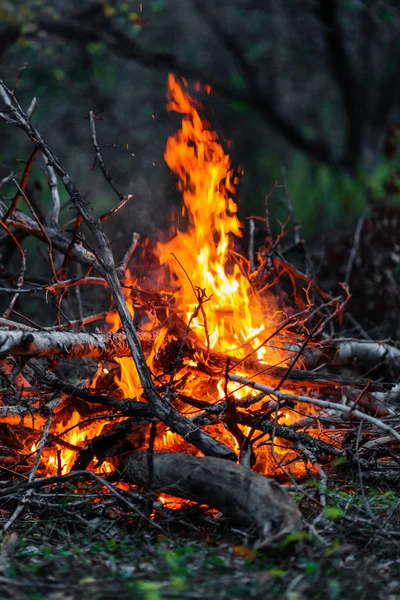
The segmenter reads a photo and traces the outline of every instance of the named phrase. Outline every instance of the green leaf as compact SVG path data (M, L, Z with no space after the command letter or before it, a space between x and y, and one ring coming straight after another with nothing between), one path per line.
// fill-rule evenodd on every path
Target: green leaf
M144 580L137 581L135 586L138 590L142 592L143 596L143 600L162 600L161 591L161 584L157 582L150 581Z
M338 507L328 506L324 508L323 513L326 518L334 520L341 518L343 515L343 511Z
M172 577L171 578L171 591L176 592L181 592L187 587L186 584L185 578L180 576L174 576Z
M295 542L310 538L307 532L303 531L297 531L299 532L294 532L290 533L282 540L280 545L283 547L287 546Z
M306 574L311 575L315 573L319 570L319 564L313 561L307 561L305 565L305 570Z
M268 574L273 577L282 578L286 575L286 571L283 570L278 568L273 568L268 571Z

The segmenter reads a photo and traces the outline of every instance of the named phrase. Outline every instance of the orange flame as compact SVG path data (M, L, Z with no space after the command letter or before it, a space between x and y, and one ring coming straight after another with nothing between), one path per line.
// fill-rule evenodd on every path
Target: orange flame
M238 256L233 249L234 240L242 236L242 226L237 216L237 206L233 199L237 182L234 176L229 157L208 124L200 118L198 105L180 86L174 76L169 75L168 110L182 114L182 127L168 140L164 156L169 168L177 175L178 189L182 192L184 206L182 214L184 225L169 242L157 244L160 263L168 268L179 288L175 296L176 306L205 345L240 359L251 353L261 362L267 364L286 363L283 350L262 345L283 319L274 299L263 294L262 299L252 290L244 259ZM120 374L115 380L126 398L139 398L143 391L133 358L116 359L120 366ZM58 457L50 456L47 460L48 471L52 474L61 468L62 474L69 471L76 457L76 451L60 446ZM219 399L224 399L226 392L238 399L258 393L231 382L221 379L216 390ZM177 447L184 440L164 427L155 441L155 449ZM261 446L265 438L259 438L258 471L271 472L271 447ZM239 452L240 449L234 437L219 423L213 427L213 435ZM82 447L89 437L88 432L76 428L62 438L73 445ZM155 356L163 344L167 332L166 328L159 331L147 360L148 365L152 370ZM111 311L107 318L109 332L117 332L121 326L118 314ZM135 315L129 288L124 287L124 293L132 319ZM100 434L104 424L91 427L90 438ZM128 269L125 275L125 284L132 285L137 284ZM294 413L280 416L280 423L295 420ZM188 393L196 389L196 378L187 381ZM97 379L105 371L101 363L91 386L95 387ZM79 423L79 414L74 412L67 427ZM110 463L103 463L99 472L107 472L113 468ZM249 435L250 428L238 425L245 436ZM161 503L167 499L165 495L160 497Z
M182 128L168 139L164 157L169 167L178 177L178 188L183 194L184 212L187 222L187 231L179 231L171 241L157 246L160 262L167 265L170 271L177 280L180 288L176 296L177 307L185 311L188 320L193 315L198 301L193 286L204 291L210 299L203 303L200 315L192 320L191 326L201 339L211 347L241 358L245 355L244 343L253 338L251 343L254 349L262 342L260 334L266 335L277 323L276 309L272 301L265 307L251 292L250 282L244 271L243 265L237 262L232 251L232 235L238 237L242 236L242 227L237 215L237 206L232 197L236 190L235 181L229 158L218 141L217 136L201 118L194 102L182 89L173 75L169 75L168 110L183 113ZM276 352L271 356L263 346L256 354L261 361L277 360ZM268 314L272 315L272 320L268 320Z

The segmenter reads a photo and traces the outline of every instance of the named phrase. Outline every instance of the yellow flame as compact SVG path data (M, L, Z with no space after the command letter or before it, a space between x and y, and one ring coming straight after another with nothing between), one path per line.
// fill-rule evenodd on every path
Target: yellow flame
M199 316L192 321L192 326L201 339L212 347L239 357L245 356L244 343L256 334L267 335L269 330L276 325L276 320L272 315L276 309L273 303L261 305L256 296L251 297L250 283L242 265L235 261L230 251L232 247L232 236L241 237L242 227L237 215L237 206L232 197L236 190L235 181L229 158L218 141L217 136L201 118L194 102L183 90L174 77L169 75L168 109L183 114L181 129L168 139L164 157L169 167L178 177L178 189L182 192L187 226L186 231L180 230L169 242L157 244L160 263L168 265L169 270L178 281L179 287L176 297L178 307L186 313L188 320L198 304L193 286L203 289L210 300L204 303ZM256 356L263 361L277 359L277 352L268 354L268 349L262 348ZM261 338L257 337L251 341L254 348L261 344Z
M176 174L183 199L182 216L177 225L174 237L168 242L156 245L160 263L168 268L177 290L175 297L176 308L186 319L204 344L237 358L242 358L251 353L253 358L265 364L285 363L283 351L262 344L282 320L274 299L263 294L262 301L252 290L245 261L232 252L234 240L242 236L242 226L237 216L237 206L233 199L237 184L229 159L215 133L199 115L199 107L182 88L171 74L168 81L168 109L182 114L181 128L168 140L164 156L168 167ZM139 398L143 391L133 358L117 358L121 373L114 379L126 398ZM69 472L76 458L78 452L60 445L58 455L48 456L48 472ZM228 391L236 400L258 393L221 377L217 387L219 399L223 399ZM87 440L101 433L103 425L94 425L89 432L75 428L62 438L74 446L83 447ZM185 442L179 435L167 430L156 438L154 445L156 449L173 447ZM220 424L213 426L213 435L236 450L240 450L234 436ZM150 369L154 369L154 360L167 335L167 327L159 331L147 360ZM271 449L265 445L257 452L262 464L258 469L270 473ZM114 310L106 317L109 332L117 332L122 326L118 315ZM123 287L124 294L132 320L135 316L129 288ZM98 378L109 371L100 363L91 387L95 387ZM190 378L184 392L196 391L196 377ZM128 269L123 280L128 285L138 284ZM113 471L111 463L104 462L99 468L100 473ZM81 416L75 411L67 426L77 425ZM280 416L280 423L296 418L288 411ZM186 366L196 366L196 355L193 359L184 358ZM174 502L173 498L163 493L159 502ZM239 425L245 436L249 435L251 428ZM193 316L199 304L199 297L203 298L201 309Z

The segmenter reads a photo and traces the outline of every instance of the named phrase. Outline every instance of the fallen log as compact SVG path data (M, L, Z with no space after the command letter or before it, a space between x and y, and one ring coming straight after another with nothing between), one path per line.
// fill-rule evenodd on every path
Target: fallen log
M241 528L246 528L255 539L255 548L263 548L272 541L302 528L301 517L298 507L288 492L275 481L235 463L212 457L195 457L187 454L171 452L155 452L151 454L147 451L138 451L130 454L124 459L119 468L123 478L131 483L149 488L155 492L163 492L215 508L227 515Z
M12 330L0 330L0 357L9 354L13 356L47 357L45 356L75 358L84 357L102 361L132 356L124 333L111 334L50 331L24 331ZM364 379L352 379L324 373L317 373L296 369L292 369L285 382L285 388L297 390L299 384L322 390L345 386L362 389L367 385L368 381ZM262 365L255 360L249 359L241 361L231 358L230 372L234 370L236 361L241 371L245 371L251 376L257 376L260 381L269 383L279 383L287 373L287 369L283 367ZM208 354L208 362L200 363L200 367L208 372L217 371L225 374L228 356L212 349ZM196 352L197 356L207 356L207 348L190 332L186 339L185 345ZM138 336L144 349L151 346L152 338L148 332L139 332ZM372 382L368 388L372 391L383 391L387 388L383 385Z
M391 371L395 373L399 371L400 365L400 349L395 346L384 341L370 341L342 338L336 339L328 339L320 341L311 349L304 353L304 364L306 369L312 369L328 361L331 365L350 368L358 372L365 372L370 369L383 368L387 371L390 376ZM290 344L287 348L294 352L300 348L300 344Z
M76 358L81 357L92 358L96 360L111 360L116 357L126 357L131 356L125 335L121 333L111 334L49 331L18 331L0 330L0 357L9 354L16 356L43 357L60 357Z
M338 344L338 359L341 364L346 364L356 360L360 362L365 368L375 366L380 363L387 362L391 364L396 369L400 369L400 349L387 343L374 342L370 342L354 340L352 341L342 342Z

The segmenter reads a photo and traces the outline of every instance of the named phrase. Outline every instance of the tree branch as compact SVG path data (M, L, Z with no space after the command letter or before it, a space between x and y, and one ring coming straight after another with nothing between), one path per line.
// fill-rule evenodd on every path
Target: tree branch
M182 437L208 455L233 460L237 459L234 452L226 446L195 426L186 418L173 408L159 395L151 378L151 374L142 351L136 329L128 309L118 276L114 260L107 237L98 222L90 213L84 200L69 175L63 167L56 156L45 142L41 135L23 111L11 91L5 85L0 79L0 91L15 124L25 132L31 140L41 151L60 178L73 203L92 234L97 247L95 251L99 263L103 266L105 278L112 294L126 335L129 348L137 369L143 390L157 417L169 426L171 430L181 435Z

